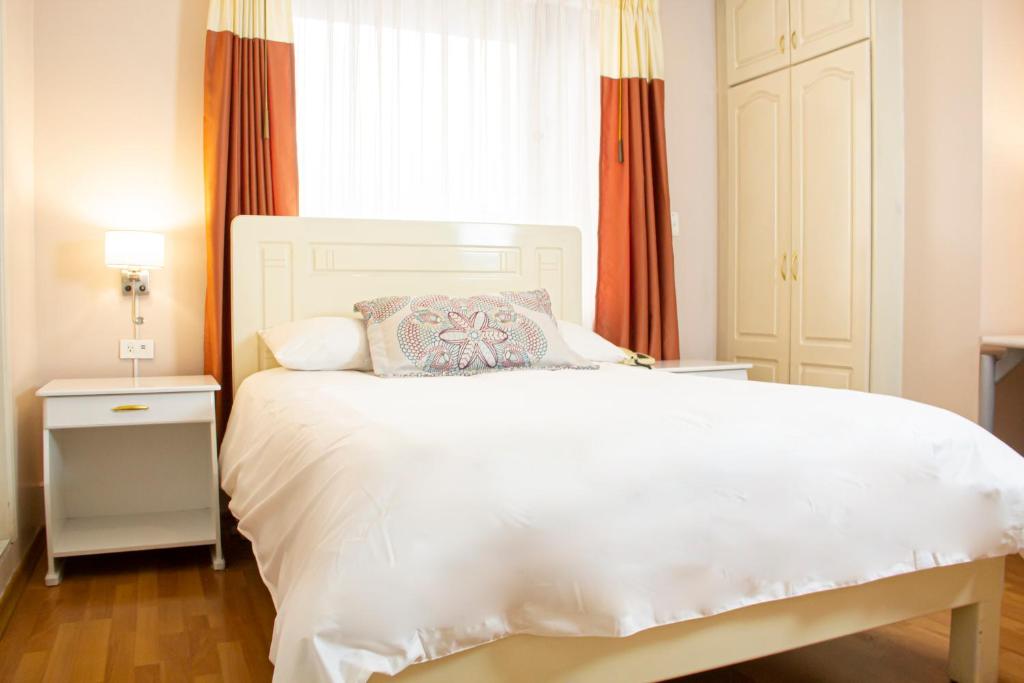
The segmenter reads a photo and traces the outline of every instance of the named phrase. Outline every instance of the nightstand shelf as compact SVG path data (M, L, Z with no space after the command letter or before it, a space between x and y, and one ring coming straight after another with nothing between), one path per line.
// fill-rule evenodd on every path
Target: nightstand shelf
M211 545L217 542L217 534L211 509L205 509L74 518L57 520L53 557L61 557L201 545Z
M53 380L37 393L44 398L44 479L48 570L45 579L48 586L61 582L64 557L189 546L210 545L214 569L224 569L220 540L219 487L214 396L220 385L209 376L137 379Z

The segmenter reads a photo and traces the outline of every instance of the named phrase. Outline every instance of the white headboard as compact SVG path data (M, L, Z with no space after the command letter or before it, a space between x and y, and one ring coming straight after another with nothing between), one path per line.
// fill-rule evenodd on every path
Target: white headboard
M580 232L572 227L350 219L238 216L231 224L231 292L232 378L234 390L251 373L277 365L258 337L259 330L287 321L325 315L352 315L352 305L359 300L385 295L431 293L465 295L497 291L545 288L550 292L554 314L561 319L581 322Z

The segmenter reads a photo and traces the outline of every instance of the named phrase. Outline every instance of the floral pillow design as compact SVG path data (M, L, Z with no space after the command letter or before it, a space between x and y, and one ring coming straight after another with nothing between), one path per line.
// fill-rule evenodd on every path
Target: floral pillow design
M589 369L596 367L570 350L559 334L547 291L541 290L455 297L439 295L384 297L358 303L353 307L364 316L375 375L385 376L457 375L491 371L536 368L560 369L564 368Z

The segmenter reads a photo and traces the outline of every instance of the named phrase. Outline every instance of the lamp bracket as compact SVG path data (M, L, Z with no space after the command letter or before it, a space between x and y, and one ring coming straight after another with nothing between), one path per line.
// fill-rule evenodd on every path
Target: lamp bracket
M146 270L131 270L125 269L121 271L121 291L123 295L127 296L134 293L137 295L149 295L149 272Z

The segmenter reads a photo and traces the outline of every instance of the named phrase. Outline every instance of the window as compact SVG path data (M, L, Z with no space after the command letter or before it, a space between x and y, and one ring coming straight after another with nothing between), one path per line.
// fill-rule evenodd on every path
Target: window
M596 272L597 191L600 125L599 16L589 0L294 0L300 211L305 216L363 217L575 225L583 232L585 301L590 301L590 319Z

